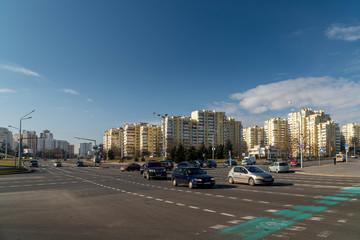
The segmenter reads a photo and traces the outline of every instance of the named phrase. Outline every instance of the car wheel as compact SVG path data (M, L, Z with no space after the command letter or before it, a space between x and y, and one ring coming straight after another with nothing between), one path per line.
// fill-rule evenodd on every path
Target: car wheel
M146 174L144 172L143 174L143 178L146 178Z
M228 181L230 184L234 184L234 181L232 177L230 177L229 176Z
M147 176L147 180L151 180L151 178L148 172Z
M279 170L276 170L276 173L279 173Z
M269 171L271 174L271 169L269 167Z
M249 185L254 186L255 184L255 182L253 178L250 178L249 181Z
M174 187L178 186L178 184L175 178L174 180L173 178L172 183Z
M190 180L188 185L190 189L193 189L194 187L193 182L192 184L192 180L191 182Z

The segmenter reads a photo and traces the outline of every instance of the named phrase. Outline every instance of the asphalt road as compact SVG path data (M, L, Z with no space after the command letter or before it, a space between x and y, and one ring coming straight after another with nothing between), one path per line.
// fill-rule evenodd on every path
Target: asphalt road
M313 176L290 173L273 174L276 182L271 186L252 186L241 184L228 184L226 180L228 169L223 167L205 170L217 180L213 189L190 189L185 186L173 187L170 181L170 173L168 180L146 180L137 172L120 172L118 168L103 168L85 167L81 168L66 163L60 168L52 167L53 160L39 161L40 166L31 173L0 176L0 239L118 239L287 239L359 239L360 207L359 201L360 193L360 178L317 176Z

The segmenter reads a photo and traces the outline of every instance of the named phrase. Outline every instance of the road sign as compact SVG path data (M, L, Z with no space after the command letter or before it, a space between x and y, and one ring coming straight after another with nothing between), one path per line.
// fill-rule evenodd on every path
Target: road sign
M324 151L323 147L322 149L321 147L320 152L323 153Z
M348 151L349 149L348 148L348 144L345 144L345 150Z
M263 151L260 151L260 154L263 154Z
M232 158L230 156L229 161L232 161Z
M305 146L302 144L301 143L300 148L303 148Z

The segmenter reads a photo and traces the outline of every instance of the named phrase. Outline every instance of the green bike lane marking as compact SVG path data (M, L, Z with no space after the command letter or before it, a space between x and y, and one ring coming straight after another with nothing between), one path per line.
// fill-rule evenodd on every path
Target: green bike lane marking
M323 206L308 205L310 206L293 206L292 209L285 209L272 213L275 218L263 217L256 218L247 222L223 229L211 237L213 239L234 239L255 240L263 238L273 233L291 226L295 224L299 221L311 217L314 213L318 213L327 210L329 206L333 206L350 199L349 197L354 197L360 194L360 186L355 187L344 190L331 196L325 196L318 200L314 201L314 203Z

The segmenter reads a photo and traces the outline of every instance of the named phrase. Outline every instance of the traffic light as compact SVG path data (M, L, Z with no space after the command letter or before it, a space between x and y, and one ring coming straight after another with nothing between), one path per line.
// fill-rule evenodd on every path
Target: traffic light
M18 157L18 155L19 151L16 151L16 155L14 156Z

